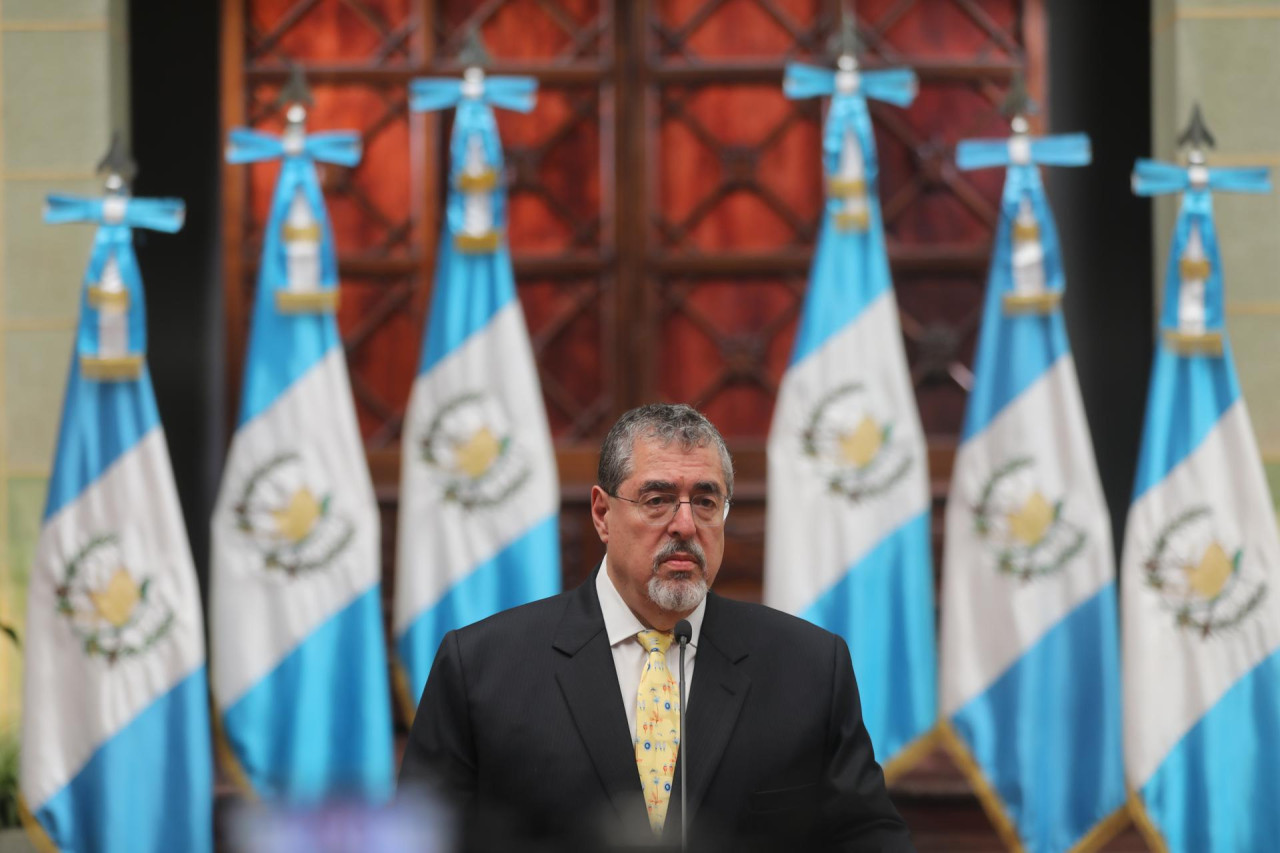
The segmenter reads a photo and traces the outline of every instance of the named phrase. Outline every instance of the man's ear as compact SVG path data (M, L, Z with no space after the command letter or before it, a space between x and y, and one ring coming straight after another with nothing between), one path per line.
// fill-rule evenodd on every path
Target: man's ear
M600 540L607 545L609 541L609 523L608 513L610 508L607 494L600 486L593 486L591 493L591 512L592 520Z

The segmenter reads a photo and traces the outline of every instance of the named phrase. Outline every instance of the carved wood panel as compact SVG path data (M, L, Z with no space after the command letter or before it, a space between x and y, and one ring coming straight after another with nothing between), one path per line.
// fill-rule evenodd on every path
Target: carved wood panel
M784 99L780 85L787 60L823 62L838 19L838 0L234 0L224 5L223 123L278 129L282 120L272 101L292 61L304 65L315 91L312 128L357 128L365 141L365 158L353 169L326 167L323 180L338 237L342 283L341 324L362 428L385 510L395 509L399 430L416 363L431 282L451 115L409 116L405 85L415 75L460 73L455 57L469 31L478 29L494 59L490 72L532 74L541 81L537 107L529 116L498 112L508 156L510 244L564 476L566 583L585 576L601 553L590 526L581 524L598 441L618 412L651 399L683 400L703 408L729 437L740 472L722 589L746 597L759 596L764 484L763 448L777 386L788 360L820 213L819 102ZM1025 71L1033 95L1042 95L1045 63L1043 0L860 0L856 13L865 66L911 65L922 79L919 96L909 109L872 104L881 164L881 195L909 360L931 449L936 494L942 496L961 419L1001 178L998 169L963 175L951 163L958 138L1007 132L997 109L1014 71ZM230 400L236 400L261 232L275 167L223 167Z

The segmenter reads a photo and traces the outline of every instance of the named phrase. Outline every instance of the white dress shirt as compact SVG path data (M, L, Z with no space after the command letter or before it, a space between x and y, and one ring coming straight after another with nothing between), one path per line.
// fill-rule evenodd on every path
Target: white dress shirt
M627 716L629 731L634 739L636 733L636 719L639 684L650 654L638 641L636 635L646 628L626 604L609 576L606 563L602 562L596 581L596 589L602 612L607 636L611 647L621 697ZM685 654L686 695L681 698L687 711L698 644L706 606L705 598L687 618L692 628L692 635ZM673 642L667 653L667 666L674 680L678 681L679 646Z

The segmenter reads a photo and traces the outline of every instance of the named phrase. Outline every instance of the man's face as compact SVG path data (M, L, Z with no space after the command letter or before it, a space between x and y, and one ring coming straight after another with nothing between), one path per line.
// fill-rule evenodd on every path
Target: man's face
M598 486L592 490L592 512L594 524L607 549L607 564L611 579L632 611L652 628L668 629L695 608L716 577L723 557L724 524L710 525L696 521L689 505L681 504L673 516L654 524L637 505L609 496ZM635 442L631 475L616 489L619 497L637 501L655 493L674 493L682 502L706 493L727 497L721 461L714 446L697 447L685 452L677 441L665 446L643 437Z

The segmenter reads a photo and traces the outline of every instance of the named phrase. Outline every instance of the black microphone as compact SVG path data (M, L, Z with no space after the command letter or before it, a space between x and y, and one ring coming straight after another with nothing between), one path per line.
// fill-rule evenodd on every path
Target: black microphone
M682 619L674 625L673 634L679 645L679 688L680 753L678 757L681 770L681 840L682 850L688 851L687 834L688 823L687 810L687 801L688 785L687 781L688 753L686 748L687 734L685 715L686 697L685 656L686 648L692 637L692 627L688 620Z

